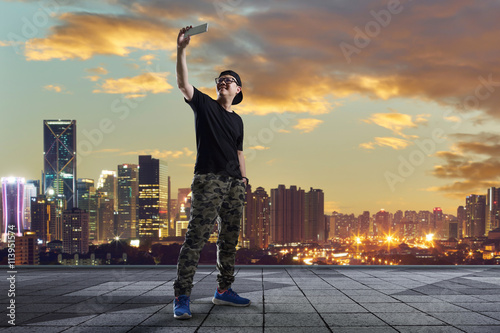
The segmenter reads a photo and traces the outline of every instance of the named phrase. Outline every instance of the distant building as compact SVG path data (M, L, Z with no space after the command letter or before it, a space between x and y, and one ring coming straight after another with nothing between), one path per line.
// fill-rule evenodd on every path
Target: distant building
M43 124L44 146L44 175L43 182L44 194L55 196L63 195L65 197L68 209L77 207L76 196L76 171L77 167L76 120L44 120Z
M78 208L87 211L89 214L89 241L97 241L99 237L99 224L97 220L98 214L97 215L98 201L95 185L93 179L83 178L79 178L77 182L77 194Z
M152 158L152 155L140 155L139 160L138 207L139 237L150 238L154 240L159 240L160 229L167 224L167 211L168 189L167 166L158 159Z
M25 230L31 230L31 200L34 196L35 198L39 195L40 181L38 180L26 180L24 195L24 200L25 218L23 228Z
M37 238L42 241L42 244L46 244L50 241L50 237L49 233L51 221L51 203L47 199L45 195L39 195L39 196L31 198L31 231L34 232Z
M363 214L358 217L358 222L357 235L367 237L369 233L370 225L370 215L369 211L364 211Z
M113 200L115 206L112 208L116 211L118 210L117 189L117 175L116 171L102 170L96 188L96 190L100 193L105 197Z
M271 189L271 226L270 230L271 238L271 243L276 244L284 244L299 243L303 241L304 216L305 212L304 205L304 200L305 194L303 190L293 185L288 189L286 189L285 185L280 185L275 189Z
M485 195L477 195L473 194L466 197L466 214L465 237L481 237L485 236L486 231L485 227L486 197Z
M1 179L2 195L2 209L3 217L2 240L6 241L8 233L13 231L16 235L21 236L24 230L23 227L25 218L24 217L25 212L24 207L24 192L25 178L9 177Z
M30 231L25 231L22 236L17 236L15 240L15 262L16 266L21 265L39 265L39 255L38 250L37 237L35 233Z
M485 225L485 229L486 235L490 231L500 227L500 188L492 187L488 189L486 200L486 206Z
M380 210L380 211L375 214L374 227L374 235L380 237L384 237L393 233L391 226L391 218L389 212L388 212L383 209Z
M89 213L78 208L72 208L72 209L64 211L63 216L63 252L72 254L73 253L79 253L84 254L88 252L89 248Z
M310 191L305 193L304 198L304 215L303 236L303 240L315 242L325 242L328 238L325 225L324 202L324 194L322 190L310 188Z
M457 212L458 230L458 237L461 238L463 237L464 229L465 231L466 217L466 210L464 206L460 206L457 208Z
M138 216L137 212L138 206L138 185L139 169L138 165L132 164L123 164L118 166L118 205L119 221L117 229L118 236L121 238L135 238L137 235L137 220Z
M270 222L270 199L267 193L263 187L258 187L252 194L250 185L247 186L247 205L245 206L246 216L246 221L242 224L245 226L243 232L243 238L249 242L249 248L258 248L263 249L267 248L269 244Z

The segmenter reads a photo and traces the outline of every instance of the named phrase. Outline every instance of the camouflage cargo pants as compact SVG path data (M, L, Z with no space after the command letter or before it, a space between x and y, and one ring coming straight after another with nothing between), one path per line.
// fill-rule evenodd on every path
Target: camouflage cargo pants
M191 187L192 193L191 214L184 242L180 251L177 267L177 277L174 283L175 296L184 295L190 295L193 284L193 279L197 268L201 250L210 236L217 216L220 216L220 222L218 226L217 257L217 268L219 272L217 276L218 287L222 289L229 288L234 281L234 267L236 251L245 196L245 185L241 179L209 173L194 176Z

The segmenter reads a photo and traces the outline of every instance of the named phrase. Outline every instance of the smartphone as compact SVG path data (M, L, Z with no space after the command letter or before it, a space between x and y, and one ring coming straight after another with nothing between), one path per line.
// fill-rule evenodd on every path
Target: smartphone
M192 36L198 34L208 31L208 23L206 23L192 28L185 32L184 37Z

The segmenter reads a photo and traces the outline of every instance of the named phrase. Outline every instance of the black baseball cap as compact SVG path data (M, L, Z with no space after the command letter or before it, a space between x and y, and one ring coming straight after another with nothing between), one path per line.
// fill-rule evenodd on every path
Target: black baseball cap
M237 83L238 86L242 87L241 79L237 73L231 70L228 70L221 72L219 76L220 77L224 75L230 75L234 77L236 79ZM233 105L239 104L242 101L243 97L242 91L240 91L234 98L232 102L232 106Z

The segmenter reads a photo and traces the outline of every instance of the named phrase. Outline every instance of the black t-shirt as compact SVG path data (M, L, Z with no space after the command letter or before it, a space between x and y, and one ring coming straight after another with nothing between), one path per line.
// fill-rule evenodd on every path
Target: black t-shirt
M195 119L195 125L197 148L197 156L194 173L201 174L212 173L241 178L241 174L237 150L243 151L243 123L241 117L234 112L228 112L216 101L207 95L194 88L194 94L191 101L184 100L193 108Z

